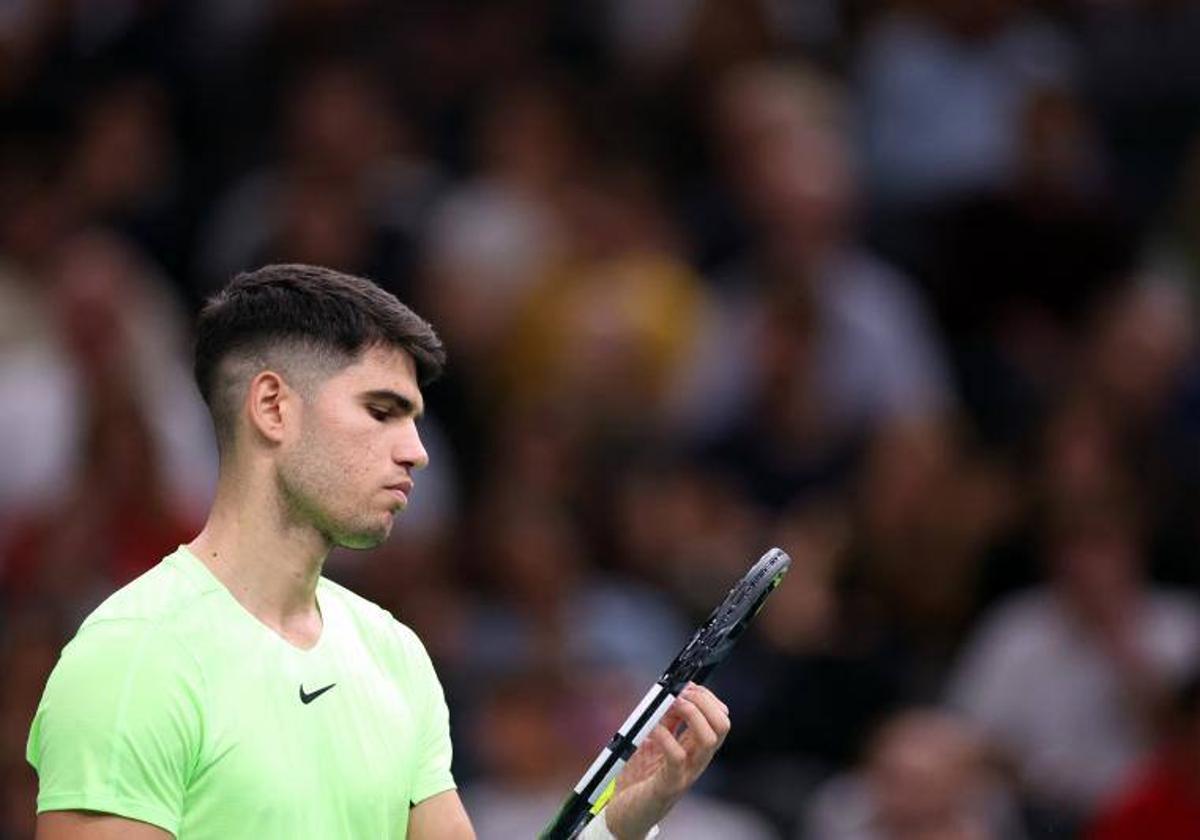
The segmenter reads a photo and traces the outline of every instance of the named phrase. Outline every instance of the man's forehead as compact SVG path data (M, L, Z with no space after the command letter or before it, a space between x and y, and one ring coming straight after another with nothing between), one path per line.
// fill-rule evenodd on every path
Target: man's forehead
M386 347L371 347L364 351L356 361L339 372L338 377L356 390L375 390L384 389L396 391L411 399L419 399L416 364L411 355L402 349Z
M394 374L398 372L416 381L416 364L411 354L401 348L381 345L373 345L362 352L353 367L359 367L369 372L388 373Z

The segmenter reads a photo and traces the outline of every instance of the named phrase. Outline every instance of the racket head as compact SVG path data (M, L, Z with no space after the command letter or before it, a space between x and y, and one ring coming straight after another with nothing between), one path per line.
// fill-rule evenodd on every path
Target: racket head
M709 673L728 656L736 641L762 607L768 595L778 586L791 564L791 558L779 548L773 548L764 554L739 581L695 633L604 749L567 798L557 814L539 836L540 840L569 840L576 837L595 815L600 813L614 788L616 775L639 746L646 735L659 721L688 682L702 683Z
M675 694L688 682L702 683L709 673L728 656L736 641L749 625L772 591L779 585L791 564L791 557L780 548L771 548L753 565L703 623L664 673L659 683Z

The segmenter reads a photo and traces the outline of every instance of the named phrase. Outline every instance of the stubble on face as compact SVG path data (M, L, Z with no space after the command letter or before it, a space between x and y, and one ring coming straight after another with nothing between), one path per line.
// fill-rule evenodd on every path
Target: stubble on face
M289 527L312 528L319 532L330 548L371 549L384 542L390 534L393 522L393 516L373 515L352 503L353 495L348 491L354 484L350 475L353 468L336 455L323 435L306 427L296 445L294 453L281 464L278 476L282 516Z
M367 351L361 360L303 393L300 434L280 463L277 476L282 513L288 526L315 528L331 547L338 546L355 549L371 549L385 541L391 532L397 507L380 502L386 477L385 461L391 457L381 427L352 396L362 382L377 378L396 378L396 364L405 364L395 351Z

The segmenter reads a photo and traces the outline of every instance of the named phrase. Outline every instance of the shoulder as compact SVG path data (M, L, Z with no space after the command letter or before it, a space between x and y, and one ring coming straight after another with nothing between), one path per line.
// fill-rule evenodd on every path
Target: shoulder
M96 618L94 613L63 650L47 681L30 732L27 754L36 767L60 767L77 760L79 755L123 756L116 747L157 754L175 744L190 756L200 741L200 722L206 705L206 681L200 663L175 634L151 618L114 616Z
M1060 613L1055 597L1047 588L1039 586L1009 596L984 614L981 623L981 633L1005 633L1027 627L1033 628L1032 632L1043 632L1049 624L1056 623Z
M1153 655L1169 670L1177 674L1181 673L1191 666L1200 647L1200 604L1192 593L1167 589L1152 589L1148 594L1147 602L1149 608L1146 612L1145 641Z
M394 650L398 649L406 654L418 653L422 657L426 656L424 646L414 631L381 606L326 577L321 577L318 591L322 599L334 601L353 624L360 637L369 644L386 646Z
M204 691L205 673L200 660L181 634L168 622L145 616L97 616L94 612L64 648L49 678L44 699L78 695L81 702L86 695L94 702L103 697L109 697L115 702L129 693L131 686L137 685L137 695L143 702L152 703L174 694L187 698L189 703L199 703Z
M1054 645L1052 640L1063 638L1064 628L1061 611L1053 594L1044 587L1037 587L1011 596L983 615L976 630L966 642L965 658L976 663L1001 660L1011 663L1038 658Z
M1161 621L1194 627L1200 618L1200 603L1194 595L1188 592L1169 588L1154 588L1149 591L1148 601L1153 615Z
M212 579L195 573L189 564L189 560L181 549L167 556L155 566L112 594L86 618L80 628L80 633L94 625L108 621L128 621L170 624L183 620L217 590Z
M165 558L157 565L112 594L85 618L74 636L63 650L56 671L88 669L83 663L101 661L114 668L137 662L139 667L171 667L195 671L195 656L187 642L198 614L214 588L212 582L189 567L181 552L177 551Z

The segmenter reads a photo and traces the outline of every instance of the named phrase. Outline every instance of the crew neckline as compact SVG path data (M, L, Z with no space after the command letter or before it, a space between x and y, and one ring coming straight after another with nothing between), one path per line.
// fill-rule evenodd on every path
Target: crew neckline
M208 584L220 592L222 597L227 599L237 611L262 631L291 651L299 655L314 655L324 648L334 611L330 609L330 599L325 597L325 579L320 576L315 596L322 623L321 631L315 643L310 647L304 648L292 642L249 610L199 557L185 545L180 544L175 555L184 558L186 564Z

